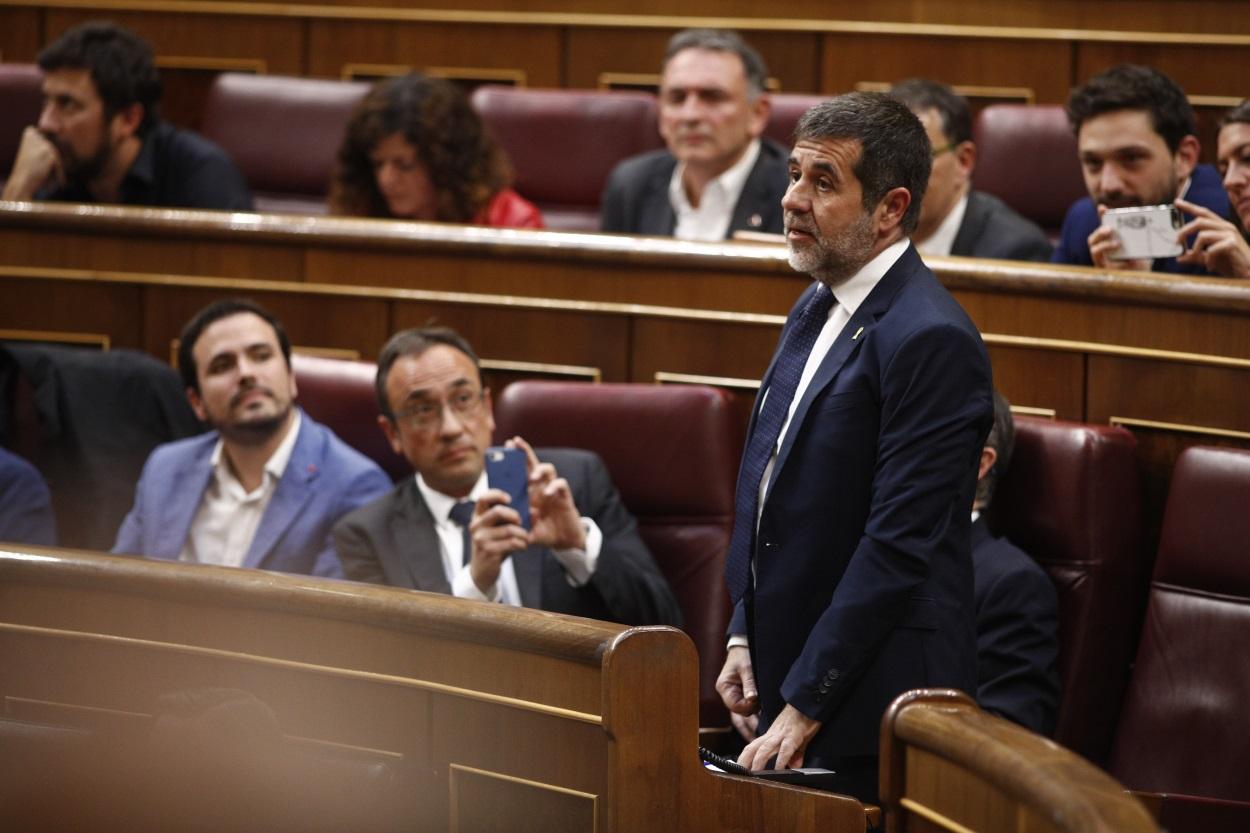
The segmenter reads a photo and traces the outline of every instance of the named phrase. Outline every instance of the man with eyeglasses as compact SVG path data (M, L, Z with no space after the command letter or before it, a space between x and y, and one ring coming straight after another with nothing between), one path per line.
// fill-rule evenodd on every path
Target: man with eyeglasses
M178 364L192 409L214 431L159 446L149 456L136 489L134 505L121 526L113 551L162 559L335 577L343 576L331 539L331 527L341 516L389 491L391 483L379 467L293 405L298 390L290 365L290 342L280 322L264 308L245 300L229 299L209 304L192 318L179 337Z
M380 426L395 452L404 456L416 471L384 497L344 517L334 528L335 545L348 578L629 624L679 624L681 616L675 598L642 541L601 460L591 452L571 449L533 449L518 436L507 443L526 452L532 527L525 530L506 493L488 487L484 459L494 428L490 391L482 386L478 359L469 344L452 329L429 327L402 331L390 339L379 355L376 381Z
M948 255L1042 262L1051 260L1052 247L1041 228L1012 209L995 196L970 189L978 151L972 140L972 119L967 101L947 85L927 79L910 79L892 86L890 95L904 104L918 117L925 128L932 147L932 168L919 219L911 240L922 255Z

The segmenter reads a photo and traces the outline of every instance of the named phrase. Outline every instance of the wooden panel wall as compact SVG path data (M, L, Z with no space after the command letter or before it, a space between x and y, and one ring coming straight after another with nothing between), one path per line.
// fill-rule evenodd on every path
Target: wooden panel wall
M0 0L0 53L8 61L32 61L39 47L71 24L90 18L112 17L151 39L168 78L167 113L178 123L196 125L204 91L214 73L227 69L327 77L376 77L419 67L473 84L493 81L534 86L595 87L616 74L656 74L668 36L680 28L699 24L737 26L760 49L782 91L837 93L868 83L888 83L920 74L963 86L1028 92L1037 103L1062 103L1069 89L1099 70L1125 60L1152 64L1173 75L1191 95L1203 98L1213 114L1246 94L1242 81L1250 65L1250 0L1051 2L1038 0L917 3L900 0L872 4L800 0L776 18L776 11L745 0L626 3L622 0L548 0L541 4L487 0L463 3L432 2L415 9L393 0L342 0L317 6L207 2L191 4L173 0L159 6L122 0L62 0L36 5L27 0ZM1211 144L1210 118L1203 118L1203 143Z

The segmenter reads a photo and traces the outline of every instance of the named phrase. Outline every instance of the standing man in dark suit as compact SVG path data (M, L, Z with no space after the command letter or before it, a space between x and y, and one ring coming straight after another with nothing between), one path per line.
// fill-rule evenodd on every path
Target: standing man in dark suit
M779 203L786 186L786 149L762 136L771 108L765 89L767 71L760 55L732 31L698 29L681 31L668 42L660 86L660 131L668 147L625 160L612 171L602 199L601 224L602 231L649 235L671 235L682 239L721 240L740 230L781 233L782 221Z
M1037 562L1007 539L993 536L982 513L987 511L999 480L1008 468L1014 446L1014 424L1007 399L994 392L994 422L982 452L972 518L972 554L974 573L978 666L977 702L982 708L1048 737L1054 731L1059 701L1058 652L1058 600L1053 582Z
M635 520L623 506L602 461L590 452L571 449L532 450L520 437L508 442L528 455L532 529L524 529L505 492L488 487L484 460L494 427L489 389L482 386L478 359L469 344L453 330L434 327L405 330L392 337L380 352L377 371L378 422L396 452L406 457L416 472L380 499L343 518L334 529L335 544L348 578L632 624L680 624L681 616L676 600L637 532Z
M926 79L910 79L892 86L890 94L908 106L924 126L932 147L932 168L917 227L910 238L922 255L948 255L1044 262L1050 261L1052 247L1043 230L992 195L971 189L971 179L977 159L977 150L972 138L972 117L966 100L947 85Z
M976 328L917 255L906 236L915 228L930 170L930 146L922 125L904 105L884 94L851 93L817 106L801 118L789 163L790 185L783 202L791 266L816 278L791 312L755 407L739 477L735 522L725 574L735 606L728 657L717 686L727 706L742 719L758 712L758 734L739 758L749 768L815 766L837 770L840 790L869 801L876 799L879 723L891 698L913 687L948 686L974 692L976 681L969 526L978 459L992 417L989 360Z

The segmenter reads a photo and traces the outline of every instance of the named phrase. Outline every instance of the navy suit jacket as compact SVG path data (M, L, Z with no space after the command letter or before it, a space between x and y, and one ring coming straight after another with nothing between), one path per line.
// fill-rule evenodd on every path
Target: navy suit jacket
M969 528L978 457L991 420L991 373L987 354L974 325L910 246L853 314L822 362L797 406L777 457L753 545L756 582L737 605L730 631L749 635L764 731L787 703L824 724L807 749L806 765L836 767L839 756L877 756L881 715L894 696L914 687L947 686L975 692L976 666ZM814 288L800 296L787 328ZM766 392L773 371L771 366L760 389Z
M532 547L511 556L523 606L633 625L681 624L680 607L638 533L635 520L622 503L599 456L584 450L537 448L539 459L554 464L560 476L566 479L579 513L594 520L603 534L602 548L591 580L582 587L571 587L556 557L546 548ZM349 579L446 594L452 592L444 568L433 517L413 477L405 477L389 494L343 518L334 530L335 545Z
M676 214L670 202L668 189L677 161L667 150L656 150L624 160L610 174L602 199L600 227L601 231L656 236L672 235L676 227ZM744 230L781 234L783 230L783 214L780 203L789 183L787 149L770 139L762 138L759 156L748 177L733 212L726 237L731 237L735 231Z
M1058 599L1052 580L1035 561L1005 538L993 538L983 517L972 525L972 554L974 569L978 665L977 702L982 708L1048 737L1054 730L1059 702L1058 653Z
M342 515L388 492L392 483L376 464L341 441L331 430L317 423L304 412L289 462L265 511L242 566L285 572L335 577L344 575L331 541L331 527ZM148 458L136 489L135 502L120 529L112 552L170 560L178 559L212 476L211 456L219 436L216 431L157 447Z
M1090 266L1094 265L1087 241L1090 234L1097 229L1101 221L1091 198L1085 197L1073 204L1065 216L1060 232L1060 237L1052 256L1052 262ZM1202 164L1196 166L1191 176L1191 184L1184 199L1210 209L1225 219L1230 219L1230 203L1217 170L1210 165ZM1210 275L1200 264L1179 264L1175 258L1155 258L1151 271L1167 273Z

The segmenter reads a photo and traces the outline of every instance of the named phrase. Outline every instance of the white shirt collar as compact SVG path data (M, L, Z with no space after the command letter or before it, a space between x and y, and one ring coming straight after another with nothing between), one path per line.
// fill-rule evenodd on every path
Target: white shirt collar
M488 488L487 477L484 469L466 498L454 498L432 488L423 478L419 472L414 475L418 489L431 513L436 525L443 526L457 526L449 517L450 510L462 500L476 501Z
M691 205L683 184L685 163L677 164L670 179L668 193L677 221L676 237L717 240L724 238L746 182L760 154L761 143L758 138L751 142L737 162L706 184L698 208ZM686 234L682 233L685 228L691 231Z
M264 488L267 483L279 480L283 475L288 464L303 420L299 409L295 407L293 420L284 438L266 462L264 468L265 479L260 488ZM219 437L212 453L210 462L218 482L225 487L231 484L236 485L241 492L242 487L224 457L224 440Z
M967 191L947 215L932 235L924 241L916 244L918 251L923 255L946 256L950 255L957 235L964 218L969 199L969 194Z
M910 243L908 238L904 237L895 243L890 245L866 264L852 277L833 289L834 296L838 303L844 310L847 318L854 315L858 308L879 282L906 250Z

